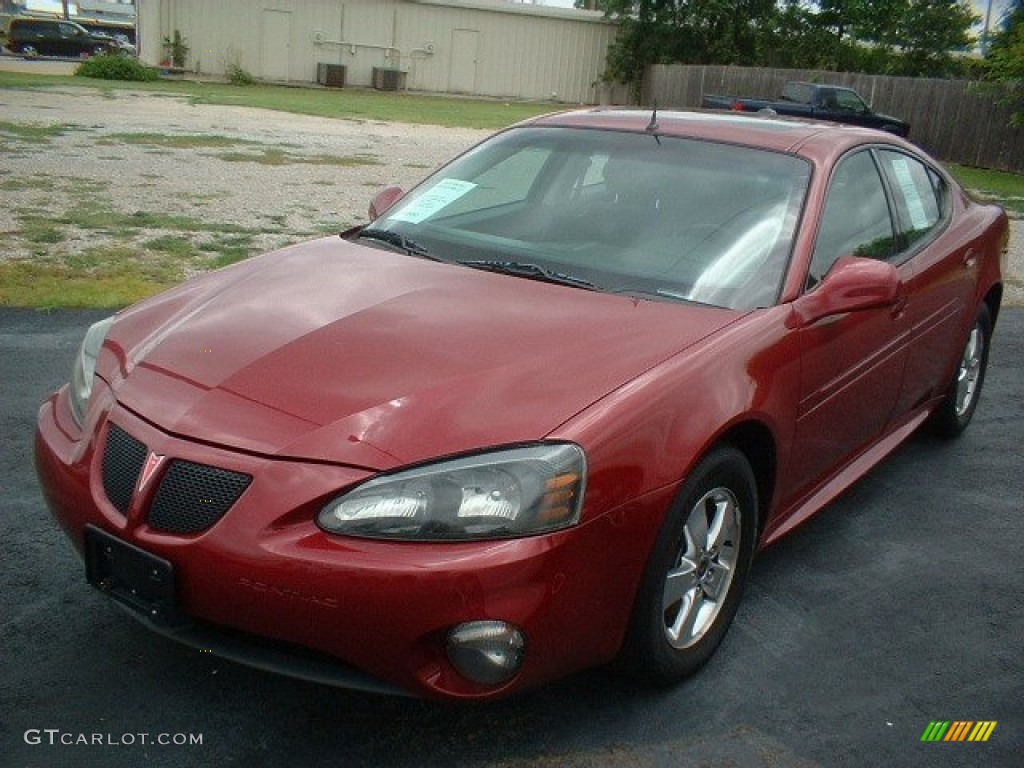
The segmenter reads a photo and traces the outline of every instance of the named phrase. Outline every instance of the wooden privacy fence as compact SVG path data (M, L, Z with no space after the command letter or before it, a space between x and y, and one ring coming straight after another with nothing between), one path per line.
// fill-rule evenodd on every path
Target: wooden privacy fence
M844 85L855 89L878 111L902 118L911 124L910 139L943 161L1024 174L1024 127L1010 126L1010 109L999 104L991 87L968 81L883 76L811 70L794 70L692 65L654 65L647 70L642 99L648 105L655 103L660 107L699 108L703 94L777 98L785 81L797 80Z

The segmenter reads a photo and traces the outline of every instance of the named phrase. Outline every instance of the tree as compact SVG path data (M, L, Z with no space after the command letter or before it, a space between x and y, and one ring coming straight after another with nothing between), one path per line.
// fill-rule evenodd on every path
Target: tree
M972 41L970 30L977 19L968 0L737 0L578 0L578 4L600 9L620 23L620 34L609 50L604 79L632 84L637 93L647 67L656 63L725 64L821 69L938 77L960 74L960 63L951 53L968 48Z
M793 2L781 7L759 26L757 65L775 68L800 68L833 70L848 69L843 63L847 57L845 53L850 47L849 43L842 40L835 30L822 25L806 6L798 2Z
M876 45L867 47L861 41L877 38L885 20L892 16L892 6L903 0L819 0L819 2L786 2L761 27L761 64L768 66L779 66L840 71L872 71L880 68L879 60L886 60L887 52Z
M895 18L894 22L885 29L879 42L892 50L897 50L902 54L897 58L899 74L920 76L943 77L955 73L953 52L967 50L975 41L969 29L981 19L973 11L969 3L952 0L910 0Z
M619 21L620 31L615 43L610 47L605 78L633 85L638 91L645 69L653 63L687 63L756 64L758 21L771 16L775 11L775 0L599 0L607 15Z
M860 62L858 69L869 69L894 74L925 76L945 76L957 71L952 52L966 50L973 41L970 30L979 19L968 0L818 0L816 14L812 13L814 23L835 36L834 46L841 51L851 45L859 49L854 58Z
M1007 104L1014 110L1011 120L1016 125L1024 126L1024 2L1018 0L1005 15L1001 30L992 40L986 62L988 66L988 78L1002 86L1003 90L1001 101Z

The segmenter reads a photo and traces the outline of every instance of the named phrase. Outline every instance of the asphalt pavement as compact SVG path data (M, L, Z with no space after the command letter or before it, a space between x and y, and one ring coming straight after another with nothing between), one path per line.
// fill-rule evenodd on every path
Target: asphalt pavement
M972 427L956 442L917 436L812 521L758 557L737 620L716 656L696 677L672 689L649 689L604 670L588 672L519 698L485 705L453 705L351 692L290 680L222 661L151 634L85 583L82 564L45 509L32 469L31 442L37 405L66 379L83 330L103 312L0 309L0 766L389 766L542 767L851 766L1021 766L1024 762L1024 384L1024 309L1004 309L996 333L985 390ZM921 741L932 721L995 721L987 742Z

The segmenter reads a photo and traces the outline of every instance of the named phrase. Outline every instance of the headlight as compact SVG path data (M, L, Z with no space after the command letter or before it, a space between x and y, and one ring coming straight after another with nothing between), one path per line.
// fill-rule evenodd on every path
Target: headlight
M79 350L72 372L69 389L71 410L77 424L81 426L84 416L85 410L91 396L97 356L107 333L113 321L114 317L109 317L92 325L88 330Z
M425 465L374 478L330 502L318 515L318 524L328 532L365 537L436 541L505 538L538 534L572 526L579 518L585 483L585 460L582 450L573 444L552 443L496 451Z

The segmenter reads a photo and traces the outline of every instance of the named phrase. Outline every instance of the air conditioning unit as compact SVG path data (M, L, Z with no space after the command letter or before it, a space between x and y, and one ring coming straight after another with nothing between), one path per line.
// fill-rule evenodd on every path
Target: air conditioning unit
M344 87L346 78L346 66L342 65L320 62L317 66L317 83L329 87Z
M391 91L405 90L405 84L406 72L398 69L388 68L374 67L372 77L373 87L378 90Z

